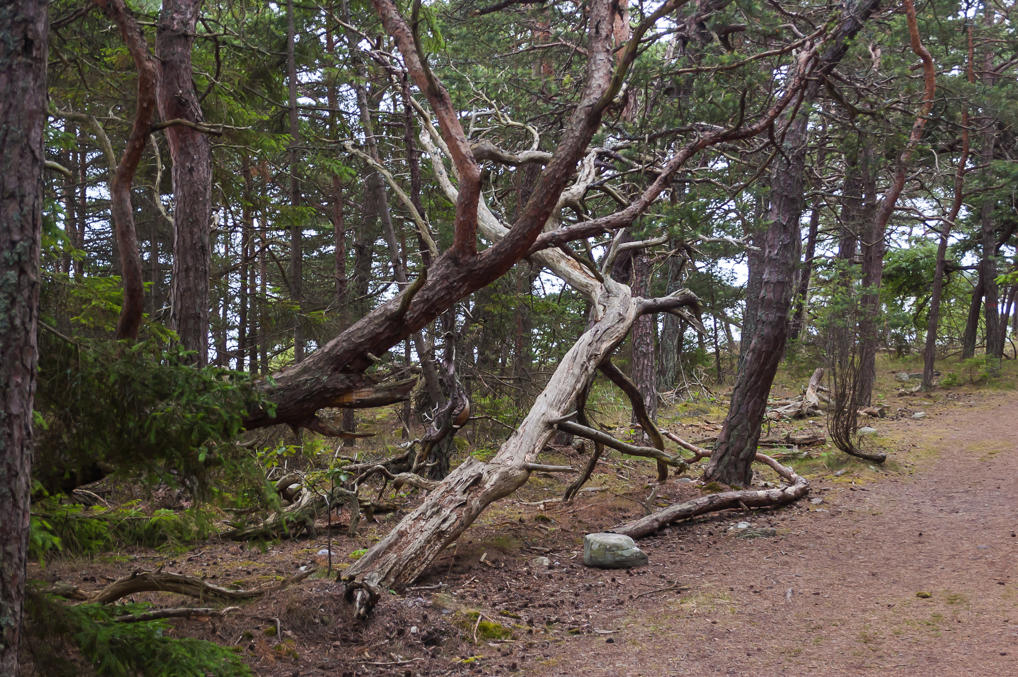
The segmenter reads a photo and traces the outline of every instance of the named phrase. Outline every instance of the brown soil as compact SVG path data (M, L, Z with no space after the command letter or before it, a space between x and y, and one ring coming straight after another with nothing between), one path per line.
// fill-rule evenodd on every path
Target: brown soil
M814 675L1014 675L1018 659L1018 458L1014 434L1018 403L1012 392L962 393L890 404L908 407L901 418L873 423L891 459L886 470L845 458L804 469L814 488L808 500L775 511L730 512L679 525L639 542L651 557L649 566L627 571L593 570L581 565L581 537L642 513L650 491L651 467L617 461L603 466L585 491L572 504L534 502L562 495L563 476L538 476L517 495L493 507L414 587L401 596L386 596L366 624L353 624L339 585L329 577L314 578L220 619L175 621L177 633L239 646L258 675L437 675L441 674L612 675L765 675L786 672ZM90 590L135 569L158 567L203 575L215 582L252 585L293 571L326 547L326 537L274 545L266 552L233 543L215 543L175 558L139 549L127 561L55 562L35 576L72 582ZM392 518L360 538L334 537L333 556L342 561L391 526ZM671 479L652 501L659 506L701 493L699 484ZM179 597L149 597L159 604L180 605ZM908 413L922 409L928 417L914 421ZM749 531L732 528L740 520L754 525Z

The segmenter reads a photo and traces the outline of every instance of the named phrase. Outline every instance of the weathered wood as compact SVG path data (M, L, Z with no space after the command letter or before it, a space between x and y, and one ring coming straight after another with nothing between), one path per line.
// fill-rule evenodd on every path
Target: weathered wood
M809 492L809 483L791 469L764 455L758 453L754 460L764 463L773 469L783 478L791 483L781 488L757 490L742 490L722 492L708 495L668 507L660 511L614 527L610 531L638 538L652 534L671 523L709 513L727 509L771 507L788 504L806 496Z
M575 412L578 398L593 377L596 369L625 337L642 308L641 300L632 297L628 288L607 278L595 291L593 307L597 315L591 325L565 355L525 419L489 463L470 457L431 492L424 502L344 573L348 596L354 600L357 615L362 617L370 611L381 590L402 587L416 579L448 544L455 540L490 503L513 492L529 478L528 464L533 464L555 430L555 425ZM692 304L696 299L687 291L673 297Z
M129 595L145 592L169 592L204 599L215 599L224 601L254 599L267 593L277 591L306 578L315 571L315 567L301 567L295 574L281 581L260 588L234 590L212 584L198 577L175 573L158 571L137 571L113 582L89 597L89 603L108 604Z
M601 431L569 421L555 422L555 428L596 441L627 454L655 459L658 463L680 468L684 470L686 466L686 462L679 457L668 453L662 449L631 444L617 439L610 435Z

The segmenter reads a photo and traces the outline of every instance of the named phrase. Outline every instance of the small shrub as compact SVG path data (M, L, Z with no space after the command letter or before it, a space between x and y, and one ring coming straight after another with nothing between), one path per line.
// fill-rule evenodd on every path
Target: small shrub
M166 619L125 622L116 619L141 613L151 608L146 604L128 604L107 606L92 604L69 606L35 592L31 592L26 596L27 648L33 659L37 673L55 677L81 675L81 663L87 664L99 675L118 677L202 677L209 675L228 677L245 676L253 674L234 649L194 638L176 638L169 636L170 624Z

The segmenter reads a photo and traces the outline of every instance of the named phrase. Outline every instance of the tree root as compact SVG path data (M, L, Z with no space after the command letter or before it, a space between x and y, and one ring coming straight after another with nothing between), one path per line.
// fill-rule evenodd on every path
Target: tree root
M674 522L717 511L738 508L771 507L788 504L809 495L809 483L791 469L762 454L756 454L756 460L769 466L791 484L781 488L758 490L743 490L723 492L704 496L679 504L675 504L655 513L614 527L610 531L636 538L652 534Z

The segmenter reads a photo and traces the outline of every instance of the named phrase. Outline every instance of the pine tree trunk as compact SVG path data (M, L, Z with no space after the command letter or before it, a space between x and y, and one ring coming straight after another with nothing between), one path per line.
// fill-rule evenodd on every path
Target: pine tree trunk
M632 332L633 364L633 379L641 394L648 414L652 421L656 419L658 401L657 394L655 348L656 323L654 316L645 315L636 319ZM646 253L640 253L633 258L633 295L645 297L649 295L650 269L650 260Z
M792 120L785 136L784 156L778 163L772 176L768 230L759 240L759 291L752 306L755 310L751 333L743 333L742 357L729 409L718 439L718 443L705 472L706 478L733 486L749 486L752 478L751 465L755 455L768 395L786 341L795 262L796 241L800 238L799 221L802 209L802 191L808 117L806 111L800 111L798 117Z
M962 359L968 359L974 357L978 335L979 319L983 301L984 284L982 267L980 266L977 281L972 293L966 324L962 340L962 350L961 355Z
M0 229L0 308L4 308L0 331L0 443L0 627L0 675L18 675L18 652L22 628L30 507L33 401L36 381L38 304L40 289L40 243L42 228L43 182L43 131L46 121L47 3L42 0L24 0L6 5L0 13L0 111Z
M293 0L287 0L287 63L288 107L290 146L288 153L289 175L289 192L291 212L290 239L290 267L289 271L290 297L296 307L293 325L294 347L294 362L300 362L305 358L306 348L306 340L303 320L303 219L295 212L301 201L297 169L297 145L299 141L299 123L297 107L297 82L295 48L295 21Z
M171 288L171 324L186 349L194 352L196 364L203 365L208 361L209 304L211 194L212 174L210 141L206 135L190 126L180 124L167 127L165 131L171 156L174 205L173 266ZM160 114L164 121L179 119L200 124L204 119L194 86L191 56L201 0L164 0L157 27L156 52L159 69L157 91Z

